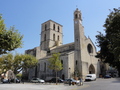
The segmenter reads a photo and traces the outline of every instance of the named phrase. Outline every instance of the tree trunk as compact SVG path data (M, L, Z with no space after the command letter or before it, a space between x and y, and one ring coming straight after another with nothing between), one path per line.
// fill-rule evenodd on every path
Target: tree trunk
M57 81L58 81L57 74L57 70L56 72L56 86L58 82Z

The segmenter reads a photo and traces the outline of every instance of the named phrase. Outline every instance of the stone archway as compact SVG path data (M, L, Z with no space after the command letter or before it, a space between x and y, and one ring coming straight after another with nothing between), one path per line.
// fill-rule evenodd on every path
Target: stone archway
M92 63L89 67L89 74L95 74L95 69Z

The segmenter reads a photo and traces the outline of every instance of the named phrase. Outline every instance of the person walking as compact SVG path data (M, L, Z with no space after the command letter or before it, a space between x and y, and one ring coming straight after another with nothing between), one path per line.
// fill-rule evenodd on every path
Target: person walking
M24 80L23 76L21 80L22 82L24 85Z
M83 81L81 77L80 78L80 86L84 85L83 84Z

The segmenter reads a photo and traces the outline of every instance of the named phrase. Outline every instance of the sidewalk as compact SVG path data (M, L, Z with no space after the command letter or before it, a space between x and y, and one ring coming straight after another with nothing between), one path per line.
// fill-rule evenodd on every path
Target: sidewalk
M68 86L70 85L68 84L59 83L57 86L55 83L43 83L45 84L37 83L30 83L24 82L26 83L12 83L8 84L10 83L2 84L1 82L0 86L1 90L80 90L82 88L89 87L87 86L89 85L85 84L82 86L76 85L72 85Z
M56 85L55 83L48 83L44 84L34 83L27 83L30 84L40 86L39 89L42 90L79 90L77 89L88 87L88 85L84 84L83 86L77 85L72 85L60 83ZM25 84L27 84L26 82Z

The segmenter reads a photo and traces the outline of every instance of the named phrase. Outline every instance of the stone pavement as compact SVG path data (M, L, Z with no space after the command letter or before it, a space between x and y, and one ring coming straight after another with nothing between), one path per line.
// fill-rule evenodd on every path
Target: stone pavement
M58 84L58 85L51 83L53 84L47 84L49 83L44 84L34 83L23 83L25 84L21 83L17 83L19 84L13 83L9 84L0 84L0 90L79 90L80 88L84 88L88 86L89 85L78 86L80 85L73 85L69 86L68 84Z

